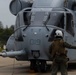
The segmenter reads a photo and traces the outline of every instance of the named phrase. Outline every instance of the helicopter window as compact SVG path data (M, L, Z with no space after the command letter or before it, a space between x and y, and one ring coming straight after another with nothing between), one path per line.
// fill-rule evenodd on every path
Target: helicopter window
M73 4L71 9L75 11L76 11L76 3Z
M74 35L74 27L73 16L69 13L67 13L66 16L66 31L72 35L73 37Z
M38 12L32 12L31 19L32 25L35 26L33 25L39 26L43 26L43 22L45 14L45 12L40 12L42 11Z
M52 25L62 28L64 28L64 14L62 13L53 12L55 13L50 13L50 18L48 20L47 25Z
M64 29L64 15L62 15L57 25L59 27Z
M27 12L31 10L30 9L26 10L23 14L24 24L26 25L30 25L31 16L31 12Z

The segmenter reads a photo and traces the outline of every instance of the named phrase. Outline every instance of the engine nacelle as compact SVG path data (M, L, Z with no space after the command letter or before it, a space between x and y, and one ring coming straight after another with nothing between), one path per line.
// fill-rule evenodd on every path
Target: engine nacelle
M32 3L28 2L27 2L24 0L12 0L9 7L10 8L10 12L14 15L17 15L18 13L19 12L23 9L29 7L33 6L32 5Z

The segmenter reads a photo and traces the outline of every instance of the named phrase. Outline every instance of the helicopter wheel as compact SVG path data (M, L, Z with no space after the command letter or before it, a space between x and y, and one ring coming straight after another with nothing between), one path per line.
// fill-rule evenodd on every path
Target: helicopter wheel
M39 72L40 71L40 67L39 66L40 62L35 60L31 60L30 69L36 71L34 72Z
M36 60L32 60L30 61L31 65L30 63L30 68L31 70L35 70L36 68Z
M35 72L46 72L47 66L46 65L46 61L42 61L44 60L40 61L32 60L31 63L30 68L31 70L35 70Z
M46 61L41 61L41 67L40 65L41 72L46 72L47 68Z

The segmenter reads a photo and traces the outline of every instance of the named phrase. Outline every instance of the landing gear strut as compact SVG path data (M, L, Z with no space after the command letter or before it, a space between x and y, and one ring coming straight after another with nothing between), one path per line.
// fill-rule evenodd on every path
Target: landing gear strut
M35 70L37 72L46 72L47 67L46 62L47 61L41 60L37 61L39 60L31 60L30 68L31 70Z

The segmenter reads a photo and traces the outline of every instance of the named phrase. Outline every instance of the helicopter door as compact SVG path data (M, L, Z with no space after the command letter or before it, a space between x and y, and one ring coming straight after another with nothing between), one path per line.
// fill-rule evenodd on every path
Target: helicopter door
M64 37L65 35L65 41L66 41L71 44L73 44L74 40L74 34L75 36L74 31L74 24L73 15L70 13L66 13L65 20L66 26L65 27L65 31L68 33L65 33Z

